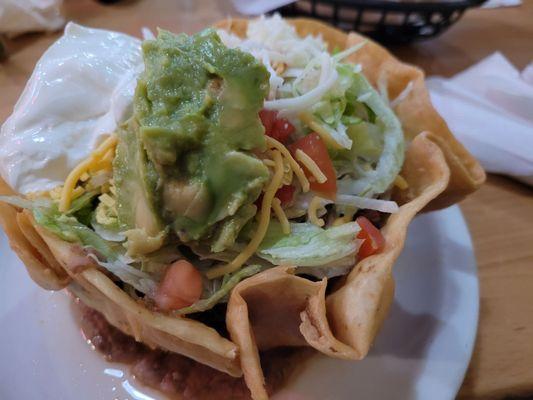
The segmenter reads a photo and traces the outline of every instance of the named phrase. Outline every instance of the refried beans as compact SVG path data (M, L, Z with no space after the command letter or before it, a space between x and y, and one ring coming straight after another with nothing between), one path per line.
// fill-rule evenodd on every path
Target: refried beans
M221 400L247 400L252 398L243 378L235 378L181 355L157 349L151 349L109 324L103 315L97 311L86 306L80 300L74 300L75 307L83 334L87 340L102 354L107 361L128 364L134 377L143 384L156 389L173 399L194 400L214 399ZM291 361L296 361L298 351L294 349L279 349L262 354L262 362L269 394L275 392L287 379L291 371L286 366L298 364Z

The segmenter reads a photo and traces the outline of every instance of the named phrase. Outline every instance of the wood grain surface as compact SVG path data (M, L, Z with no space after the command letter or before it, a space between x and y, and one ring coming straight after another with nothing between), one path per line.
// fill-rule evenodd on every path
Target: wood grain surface
M463 399L502 399L508 396L526 396L533 399L533 193L532 189L503 177L489 176L487 183L476 193L464 201L461 206L467 220L474 243L478 265L481 292L479 325L476 344L469 368L459 395Z
M478 335L472 361L458 397L464 399L498 399L510 396L533 396L533 190L506 178L490 175L487 184L461 204L471 231L477 256L481 289L481 303ZM533 0L523 0L524 4L519 7L501 9L469 11L461 20L440 38L407 46L397 47L390 49L403 60L421 66L427 74L449 76L458 72L496 51L500 51L520 69L533 60ZM68 19L92 26L122 31L138 36L142 25L153 29L158 26L175 31L193 32L218 20L234 13L229 2L210 0L151 0L125 1L113 6L101 5L92 0L65 0L65 11ZM58 35L29 34L7 43L10 56L8 61L0 64L0 122L7 117L39 57Z

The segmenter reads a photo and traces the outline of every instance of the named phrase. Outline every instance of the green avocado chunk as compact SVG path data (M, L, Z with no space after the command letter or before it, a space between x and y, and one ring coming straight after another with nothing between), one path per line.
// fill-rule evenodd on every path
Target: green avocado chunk
M191 36L183 34L177 35L160 29L157 39L144 41L142 45L145 69L139 78L134 100L134 113L129 128L137 131L135 138L141 147L140 156L131 154L128 163L141 162L146 166L135 169L144 176L144 183L136 186L148 193L140 199L152 205L148 209L157 211L158 217L173 228L182 241L205 239L219 241L215 247L221 251L233 244L228 238L236 237L238 232L224 235L225 240L216 237L221 231L217 224L224 225L236 215L249 214L250 206L258 197L269 176L268 169L252 152L266 148L264 130L258 115L268 91L268 71L252 55L224 46L215 31L210 29ZM119 202L127 203L133 200L123 197ZM114 164L128 169L124 162ZM233 230L243 224L232 223Z
M157 211L158 197L159 176L152 162L146 158L146 154L138 138L139 128L136 118L132 118L119 127L116 133L119 139L114 160L114 180L117 196L117 212L120 230L139 229L144 230L148 236L157 236L163 229L163 223Z
M227 218L220 225L214 237L213 243L211 245L211 250L214 252L220 252L232 246L235 242L239 234L243 228L253 217L257 211L257 207L252 204L247 204L241 208L233 217Z

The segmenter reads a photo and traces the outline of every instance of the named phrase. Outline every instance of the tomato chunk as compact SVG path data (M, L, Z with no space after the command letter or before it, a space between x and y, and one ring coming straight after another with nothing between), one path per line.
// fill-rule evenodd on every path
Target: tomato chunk
M277 197L280 201L282 207L291 203L293 199L295 190L295 187L291 185L285 185L280 188L276 191L275 197Z
M260 118L265 128L265 134L281 142L285 142L295 130L294 126L286 119L282 118L278 118L278 113L275 111L263 109L259 113Z
M362 259L374 254L380 251L384 248L385 244L385 240L379 229L374 226L366 217L361 216L356 219L356 221L359 225L361 229L356 238L363 240L359 249L358 253L358 257Z
M293 185L284 185L277 190L275 197L279 199L282 207L289 205L292 201L294 196L295 188ZM263 194L262 193L254 203L259 210L260 210L263 198Z
M164 276L157 289L154 300L157 306L163 310L175 310L189 306L199 300L203 290L202 277L199 271L189 262L185 260L178 260L170 265L167 269Z
M290 136L295 130L294 126L286 119L282 118L275 119L274 125L272 129L271 136L275 139L283 143L287 141Z
M265 129L265 134L269 135L269 134L272 130L273 125L275 120L277 116L277 112L269 110L263 109L259 112L259 116L263 125Z
M319 183L313 180L313 176L302 164L302 166L307 177L310 178L310 188L324 197L334 199L336 195L337 187L337 182L336 173L325 144L318 134L314 132L297 140L297 141L288 147L293 156L299 148L301 150L305 153L314 161L326 177L326 181L323 183Z

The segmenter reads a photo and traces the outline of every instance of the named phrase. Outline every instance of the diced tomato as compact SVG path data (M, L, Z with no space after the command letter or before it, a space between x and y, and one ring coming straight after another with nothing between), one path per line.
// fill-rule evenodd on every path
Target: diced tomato
M279 199L282 207L288 205L292 202L294 195L295 187L291 185L284 185L276 191L275 197ZM259 210L261 207L263 198L263 194L262 193L254 203Z
M304 166L302 166L306 175L310 180L310 189L329 199L334 199L336 195L337 187L336 172L334 168L325 144L318 134L314 132L299 139L294 143L288 147L292 154L295 155L296 150L300 149L310 157L317 165L324 174L327 179L324 183L319 183L310 178L314 177Z
M154 300L157 306L163 310L177 310L191 305L200 299L203 290L202 277L199 271L189 262L185 260L178 260L170 265L167 269L164 276L157 289Z
M275 111L263 109L259 112L259 116L263 125L265 128L265 132L268 136L272 130L273 125L274 127L274 122L277 116L277 112Z
M358 253L358 257L362 259L374 254L380 251L384 248L385 244L385 240L379 229L377 228L365 217L360 216L355 221L360 225L361 229L356 238L363 240L359 249Z
M290 136L295 130L294 126L287 120L283 118L279 118L275 120L274 125L272 129L271 136L275 139L283 143L287 141Z
M293 199L295 190L295 187L291 185L284 185L276 192L275 197L277 197L280 201L282 207L291 203Z
M259 113L260 118L265 128L265 134L281 142L285 142L295 130L294 126L286 119L277 117L277 112L275 111L263 109Z

